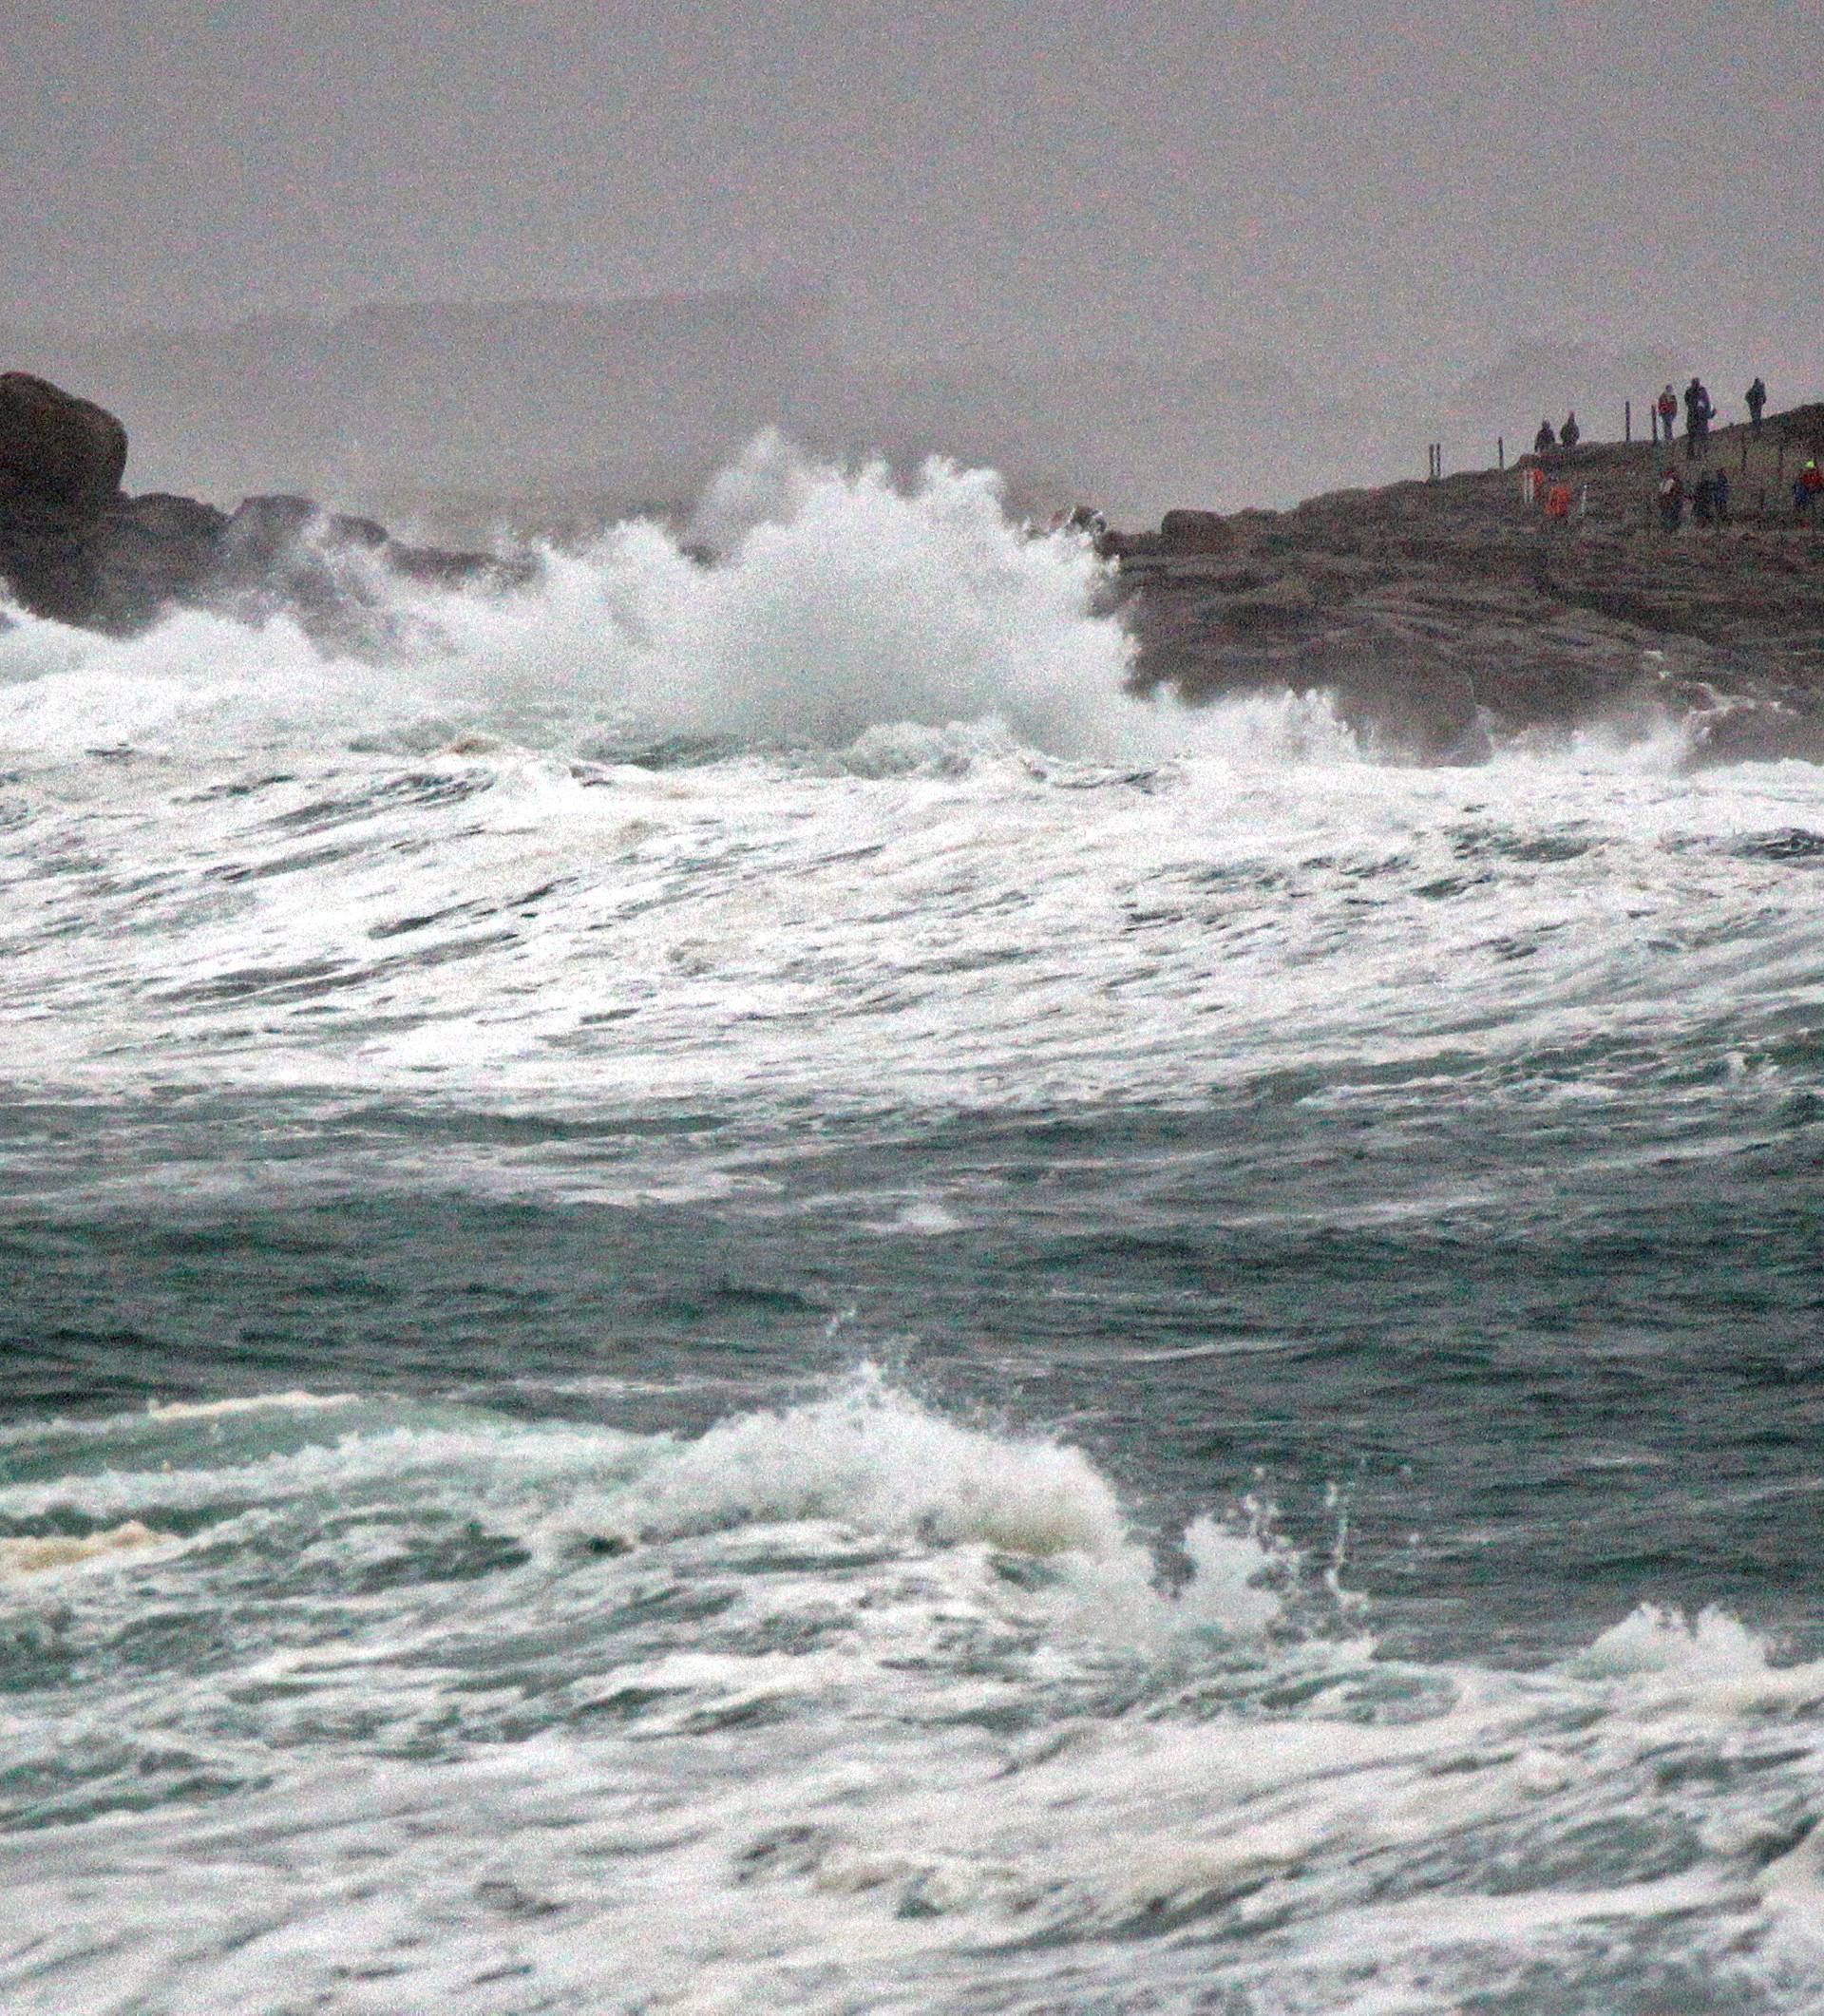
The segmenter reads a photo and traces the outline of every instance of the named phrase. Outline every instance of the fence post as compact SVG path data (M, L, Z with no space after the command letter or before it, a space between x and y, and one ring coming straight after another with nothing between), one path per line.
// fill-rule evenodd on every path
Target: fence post
M1497 437L1497 465L1498 470L1505 470L1505 437Z
M1631 409L1631 400L1624 402L1624 442L1631 445L1632 437Z

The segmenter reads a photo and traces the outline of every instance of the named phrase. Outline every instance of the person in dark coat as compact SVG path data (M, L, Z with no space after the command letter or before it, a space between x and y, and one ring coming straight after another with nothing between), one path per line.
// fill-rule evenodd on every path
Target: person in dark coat
M1574 410L1568 412L1567 418L1559 431L1559 443L1567 449L1574 449L1581 438L1581 430L1578 425Z
M1556 446L1557 438L1548 420L1543 420L1533 442L1534 454L1544 455Z
M1710 397L1700 377L1694 374L1683 395L1686 413L1686 458L1694 460L1707 453L1708 423L1715 409Z
M1694 523L1709 526L1715 520L1715 479L1713 474L1707 471L1698 478L1692 492L1692 513Z
M1713 508L1717 524L1727 526L1732 523L1731 501L1731 485L1725 469L1719 467L1713 476Z
M1758 373L1746 393L1746 403L1750 415L1752 435L1756 438L1759 437L1762 425L1762 416L1768 396L1767 390L1761 377Z
M1676 532L1682 524L1684 505L1684 488L1676 467L1668 464L1662 471L1657 488L1657 500L1663 528L1668 532Z

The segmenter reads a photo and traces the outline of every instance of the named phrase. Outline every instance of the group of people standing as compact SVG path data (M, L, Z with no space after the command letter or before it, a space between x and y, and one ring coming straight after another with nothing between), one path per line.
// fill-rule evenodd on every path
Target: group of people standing
M1681 404L1685 413L1686 460L1697 461L1707 456L1710 426L1717 413L1714 401L1700 376L1694 374L1682 396L1668 382L1649 410L1655 443L1670 447L1674 441ZM1533 442L1534 452L1541 455L1555 449L1575 449L1582 437L1574 409L1556 430L1548 419L1543 420ZM1745 394L1753 437L1759 438L1768 393L1763 379L1758 374Z
M1655 496L1662 526L1674 532L1683 523L1688 506L1693 522L1700 525L1729 525L1732 522L1732 494L1729 477L1723 467L1706 467L1688 485L1672 460L1666 460L1658 481ZM1688 463L1708 463L1710 427L1717 414L1714 401L1700 376L1694 373L1682 395L1668 383L1650 407L1654 444L1671 451L1682 407L1684 418L1685 458ZM1794 518L1814 523L1824 513L1824 472L1814 458L1807 461L1792 487ZM1543 457L1554 450L1574 450L1583 437L1573 409L1555 430L1548 419L1542 422L1533 443L1534 454ZM1568 520L1570 492L1562 476L1551 486L1539 481L1537 490L1548 519ZM1744 394L1752 438L1760 437L1769 391L1758 373Z
M1731 487L1726 471L1720 467L1700 474L1688 494L1694 522L1702 525L1731 523ZM1667 465L1660 479L1656 495L1662 524L1667 531L1676 531L1682 522L1687 497L1686 488L1674 465Z
M1656 401L1657 438L1670 449L1680 403L1685 408L1686 461L1707 458L1709 427L1716 410L1702 380L1694 374L1682 398L1668 383ZM1699 523L1730 523L1729 481L1721 469L1700 476L1690 493L1693 521ZM1808 460L1792 486L1793 516L1798 521L1814 522L1824 491L1824 475L1814 458ZM1674 465L1669 462L1662 471L1657 491L1662 522L1667 530L1676 530L1682 521L1686 491ZM1758 373L1745 395L1752 439L1760 437L1768 392L1763 380Z
M1720 467L1699 476L1689 494L1693 522L1701 524L1727 524L1731 523L1731 490L1727 473ZM1794 517L1802 522L1814 522L1818 515L1820 498L1824 498L1824 473L1814 457L1806 462L1792 488ZM1668 463L1659 480L1657 497L1662 523L1667 531L1676 531L1682 522L1687 492L1675 466Z
M1709 429L1717 409L1700 376L1694 374L1681 398L1669 382L1663 389L1654 405L1655 439L1669 449L1673 444L1678 414L1682 402L1685 412L1686 460L1701 460L1707 455ZM1768 393L1762 378L1758 374L1745 394L1753 436L1759 437Z
M1676 532L1683 523L1688 506L1694 523L1710 527L1732 524L1732 487L1725 468L1706 466L1689 485L1670 458L1663 465L1656 487L1656 503L1663 529ZM1714 401L1700 376L1694 373L1682 395L1668 383L1650 406L1654 444L1671 453L1682 406L1683 408L1686 463L1708 463L1710 427L1717 414ZM1815 457L1807 460L1792 486L1793 516L1801 523L1816 523L1824 515L1824 472ZM1528 476L1530 497L1542 503L1548 522L1568 524L1572 493L1562 471L1548 484L1545 463ZM1554 450L1574 450L1583 437L1573 409L1555 430L1549 420L1543 420L1532 444L1535 456L1544 458ZM1763 378L1758 373L1744 394L1752 439L1760 438L1769 393ZM1765 514L1765 491L1758 509Z

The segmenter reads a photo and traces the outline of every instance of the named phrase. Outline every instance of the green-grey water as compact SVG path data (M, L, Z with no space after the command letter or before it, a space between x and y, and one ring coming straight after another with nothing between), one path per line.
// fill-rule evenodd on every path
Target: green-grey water
M1768 2012L1824 2003L1824 1612L1815 1566L1824 1482L1819 1160L1824 1149L1824 776L1801 764L1707 770L1679 737L1625 746L1588 733L1429 772L1358 746L1312 697L1171 717L1117 699L1122 654L1080 548L1000 533L991 499L961 480L907 501L835 486L803 567L788 540L701 581L653 536L568 566L532 607L434 609L397 664L336 664L288 634L192 621L119 647L21 622L0 639L0 1998L43 2011L682 2011Z

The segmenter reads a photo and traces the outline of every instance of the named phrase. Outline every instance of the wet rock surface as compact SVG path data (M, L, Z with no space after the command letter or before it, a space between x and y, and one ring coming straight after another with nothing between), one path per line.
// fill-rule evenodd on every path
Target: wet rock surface
M164 493L129 497L120 488L127 459L127 434L119 421L96 405L22 372L0 375L0 585L31 614L119 635L143 629L174 608L209 608L253 620L290 616L322 641L352 649L383 644L392 626L391 607L399 583L506 590L528 583L539 572L532 559L414 546L395 539L374 520L330 512L306 497L249 497L231 514L195 499Z
M1547 458L1541 473L1572 488L1571 519L1554 525L1526 491L1534 457L1514 467L1320 497L1284 513L1243 512L1225 519L1226 545L1188 514L1173 514L1158 534L1114 535L1125 610L1142 646L1134 681L1141 690L1170 689L1191 702L1283 686L1332 691L1344 716L1392 746L1431 760L1473 760L1496 734L1610 722L1631 731L1663 717L1691 720L1703 749L1719 758L1786 754L1824 758L1824 524L1795 518L1790 486L1809 455L1824 455L1824 405L1769 419L1758 441L1743 427L1716 433L1704 461L1672 458L1688 491L1706 468L1729 474L1731 523L1662 529L1653 497L1667 452L1639 444L1596 446Z

